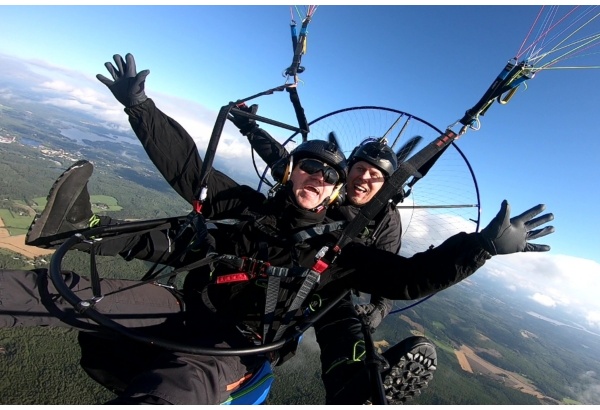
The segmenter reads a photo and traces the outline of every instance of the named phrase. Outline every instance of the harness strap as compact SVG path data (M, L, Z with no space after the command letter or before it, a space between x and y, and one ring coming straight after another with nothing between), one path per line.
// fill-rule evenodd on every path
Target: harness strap
M348 223L347 221L337 221L323 225L319 225L306 229L302 231L298 232L292 236L293 243L297 243L302 242L313 237L321 235L344 228Z
M292 244L299 243L307 240L308 239L345 228L348 223L347 221L336 221L326 224L318 225L307 228L292 235L290 238ZM230 226L246 220L227 218L229 219L215 220L208 220L205 222L214 224L216 227L220 224ZM267 230L259 223L254 225L263 232L272 235L273 232Z
M208 288L204 287L201 292L201 298L205 306L214 313L218 312L216 308L210 300L210 298L208 294Z
M264 313L263 328L263 335L262 340L265 341L268 333L271 328L272 324L274 320L274 314L280 289L281 277L273 276L268 279L267 285L265 305Z
M315 256L315 263L311 269L305 269L306 276L292 303L285 314L277 331L272 341L277 341L282 337L284 332L288 328L292 318L301 307L304 301L318 282L320 278L320 274L326 270L335 260L340 253L340 249L336 246L332 247L324 246Z
M285 330L288 328L292 318L296 314L297 310L301 308L302 304L320 278L320 274L311 268L308 272L292 303L285 314L272 341L278 341L282 336Z
M301 105L300 101L296 87L289 87L285 90L289 92L290 101L292 102L302 136L302 141L304 142L308 139L309 127L308 122L305 115L303 107Z

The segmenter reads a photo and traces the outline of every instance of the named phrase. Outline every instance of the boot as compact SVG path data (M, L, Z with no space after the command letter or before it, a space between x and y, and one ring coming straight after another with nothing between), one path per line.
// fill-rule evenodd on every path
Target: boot
M434 344L424 337L414 336L406 339L384 352L383 355L391 366L389 370L382 372L382 379L388 404L402 404L416 396L420 395L423 389L425 389L432 378L437 366L437 357Z
M25 239L25 244L42 248L56 248L74 234L98 224L100 219L92 213L90 198L87 188L87 183L93 171L93 165L85 160L80 160L67 169L55 182L49 192L46 205L42 213L36 216L30 226Z

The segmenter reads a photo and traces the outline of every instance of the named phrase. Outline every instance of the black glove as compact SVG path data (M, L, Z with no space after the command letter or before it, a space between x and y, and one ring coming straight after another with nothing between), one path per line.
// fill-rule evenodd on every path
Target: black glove
M481 232L484 247L490 254L495 255L508 254L518 252L544 252L550 250L550 246L546 245L533 244L527 241L545 236L554 232L554 226L548 226L541 229L531 230L554 219L553 213L546 214L534 219L530 219L545 210L545 205L541 204L530 209L518 216L510 219L510 206L505 199L502 203L500 211L492 221Z
M255 120L241 115L230 112L228 119L234 123L239 130L242 135L246 136L251 133L257 126ZM258 108L258 104L254 104L248 107L244 104L240 105L242 106L237 106L238 109L245 111L249 113L256 114Z
M383 312L379 307L372 304L365 304L361 305L355 305L355 310L360 316L361 314L365 315L365 322L369 329L371 333L374 333L376 329L381 323L383 319Z
M146 69L136 74L136 67L134 57L129 53L125 55L126 61L118 54L114 55L113 58L116 64L116 68L109 62L105 63L105 66L111 75L113 80L107 78L100 74L95 77L108 87L118 101L127 108L137 105L145 101L147 97L144 91L145 80L150 71Z

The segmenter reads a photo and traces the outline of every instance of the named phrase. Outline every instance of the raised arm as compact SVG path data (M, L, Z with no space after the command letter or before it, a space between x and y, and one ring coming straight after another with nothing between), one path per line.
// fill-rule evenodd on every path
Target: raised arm
M137 73L134 57L130 54L125 55L125 60L118 54L113 56L116 65L108 62L104 65L112 76L112 80L100 74L97 75L98 80L105 84L119 102L123 104L133 130L142 144L152 162L168 183L182 198L191 203L199 194L200 171L202 167L202 160L193 139L179 123L165 114L157 108L152 100L148 98L145 92L145 80L151 71L145 69Z
M97 78L108 87L118 101L123 104L133 130L143 146L150 159L172 188L183 198L190 203L199 198L201 173L203 161L191 136L180 124L157 108L152 100L145 95L144 85L150 70L136 71L135 60L131 54L127 54L124 61L120 55L113 55L116 67L108 61L105 65L113 79L111 80L98 73ZM213 169L208 180L207 200L202 212L208 217L226 217L241 212L249 196L258 195L251 188L241 186L226 175Z

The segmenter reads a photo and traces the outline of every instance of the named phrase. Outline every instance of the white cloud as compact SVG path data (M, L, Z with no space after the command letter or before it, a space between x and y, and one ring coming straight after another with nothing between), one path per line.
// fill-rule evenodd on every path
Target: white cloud
M600 324L600 302L597 297L597 290L600 286L600 264L594 261L565 255L557 255L550 253L519 253L508 255L496 256L486 263L484 270L486 275L491 276L500 281L511 290L519 290L530 294L530 298L543 305L569 310L581 318L581 323Z
M551 307L555 307L557 304L550 296L539 293L535 293L534 295L530 297L531 299L544 306Z
M122 131L132 131L122 106L114 97L108 88L93 77L39 61L21 61L17 62L21 65L20 78L26 82L31 90L42 96L44 103L60 107L73 109L93 116L103 123L108 123L109 128L116 128ZM173 96L156 93L147 87L147 94L154 99L160 109L181 124L192 137L202 153L209 141L218 113L199 104ZM249 145L232 124L226 122L219 144L218 159L244 174L253 173Z
M598 380L597 374L593 371L587 371L579 376L579 383L576 384L571 388L574 394L574 396L578 398L578 400L584 404L596 404L600 402L600 380Z
M598 329L600 329L600 311L589 311L587 314L586 319L589 326Z

